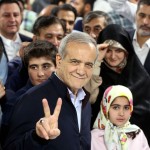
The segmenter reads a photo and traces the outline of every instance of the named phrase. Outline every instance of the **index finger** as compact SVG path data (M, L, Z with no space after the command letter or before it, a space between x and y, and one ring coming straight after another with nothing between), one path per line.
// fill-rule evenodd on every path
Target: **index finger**
M58 118L61 110L62 103L62 99L60 98L58 98L56 106L54 111L54 115L57 119Z
M107 50L105 49L108 48L109 44L104 43L102 44L98 44L97 47L99 51L103 50Z
M44 113L45 117L50 117L51 113L50 115L50 107L49 107L47 99L43 99L42 101Z

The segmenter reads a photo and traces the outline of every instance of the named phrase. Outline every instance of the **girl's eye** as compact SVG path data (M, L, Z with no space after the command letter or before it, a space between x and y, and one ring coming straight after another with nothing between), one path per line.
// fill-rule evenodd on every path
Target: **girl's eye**
M124 108L125 110L129 110L130 108L130 106L125 106Z
M114 111L115 110L117 110L121 107L117 106L113 106Z

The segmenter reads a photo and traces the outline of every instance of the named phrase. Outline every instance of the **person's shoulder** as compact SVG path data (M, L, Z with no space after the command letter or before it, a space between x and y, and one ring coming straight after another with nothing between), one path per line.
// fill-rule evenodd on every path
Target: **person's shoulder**
M38 92L42 93L42 91L46 91L47 88L51 88L51 84L52 86L51 81L49 78L48 80L38 85L34 86L27 91L26 93L28 94L35 93L40 93Z
M104 136L104 130L98 129L95 129L91 130L91 135L94 136L99 137Z
M145 150L150 150L150 147L149 147L147 139L143 131L142 130L141 128L138 134L137 133L134 139L130 138L128 138L128 144L131 149L142 150L140 149Z
M32 38L26 36L20 33L19 34L19 35L21 39L22 42L32 42Z

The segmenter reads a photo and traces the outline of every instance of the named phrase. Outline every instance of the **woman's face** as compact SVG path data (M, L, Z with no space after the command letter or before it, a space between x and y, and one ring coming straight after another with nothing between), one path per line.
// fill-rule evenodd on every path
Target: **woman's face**
M117 67L120 63L122 63L125 57L125 51L119 48L111 47L109 47L106 53L105 58L104 58L106 62L107 62L109 66L113 67Z

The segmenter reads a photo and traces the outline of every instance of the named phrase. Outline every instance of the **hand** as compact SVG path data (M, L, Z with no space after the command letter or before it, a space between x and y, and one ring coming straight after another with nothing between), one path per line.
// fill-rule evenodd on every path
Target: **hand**
M36 133L38 136L47 140L52 139L54 139L60 135L60 130L58 128L58 119L60 112L62 104L62 99L60 98L58 98L57 102L53 115L51 115L50 110L50 108L46 99L43 99L42 101L44 113L45 116L39 120L36 124Z
M106 43L102 44L98 44L97 47L99 51L99 54L98 61L102 61L105 56L106 53L108 49L109 44L104 44Z
M0 98L2 98L5 94L5 88L1 82L0 83Z

